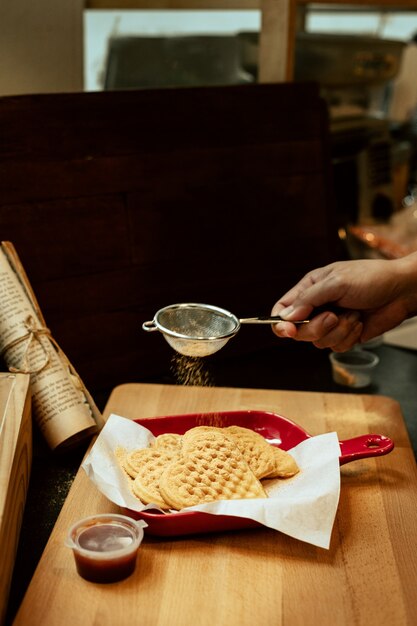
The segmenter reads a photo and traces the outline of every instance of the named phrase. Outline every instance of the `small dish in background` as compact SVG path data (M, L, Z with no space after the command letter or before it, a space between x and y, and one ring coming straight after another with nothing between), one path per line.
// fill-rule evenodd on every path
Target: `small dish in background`
M329 356L332 367L333 380L338 384L350 387L359 388L369 386L372 381L372 373L379 361L379 357L371 352L359 349L355 349L347 352L339 353L332 352Z

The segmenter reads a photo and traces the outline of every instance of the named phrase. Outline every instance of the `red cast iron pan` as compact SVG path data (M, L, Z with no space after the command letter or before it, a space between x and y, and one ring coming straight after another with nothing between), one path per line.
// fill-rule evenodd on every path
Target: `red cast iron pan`
M249 428L262 435L268 442L287 451L312 436L289 419L270 412L251 410L245 411L230 411L211 413L190 414L139 419L134 421L152 432L154 436L169 432L183 434L192 427L203 425L209 425L221 427L236 425ZM129 510L127 514L144 520L148 525L145 532L150 535L159 536L179 536L209 532L214 532L259 527L259 523L249 519L191 511L187 511L169 514L148 511L138 512ZM339 442L341 450L340 465L363 458L381 456L389 453L394 447L393 441L385 436L377 434L367 434Z

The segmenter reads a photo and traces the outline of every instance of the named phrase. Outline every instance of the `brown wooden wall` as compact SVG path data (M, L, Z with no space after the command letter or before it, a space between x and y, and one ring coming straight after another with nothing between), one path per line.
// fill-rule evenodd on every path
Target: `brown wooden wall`
M172 352L159 334L142 332L141 323L152 318L158 308L175 302L198 301L224 306L239 316L267 314L278 297L309 269L336 258L336 233L333 223L327 113L314 85L282 84L190 89L6 97L0 99L0 238L13 242L29 276L49 327L91 390L106 389L121 382L140 381L167 370ZM224 350L225 355L277 341L268 327L244 329Z

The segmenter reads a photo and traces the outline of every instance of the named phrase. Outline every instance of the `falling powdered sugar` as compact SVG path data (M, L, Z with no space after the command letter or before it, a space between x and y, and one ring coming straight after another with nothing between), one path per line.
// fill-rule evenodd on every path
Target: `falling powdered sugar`
M191 357L175 353L171 362L171 370L175 378L176 383L187 386L204 386L206 387L214 385L212 378L204 360L199 357Z

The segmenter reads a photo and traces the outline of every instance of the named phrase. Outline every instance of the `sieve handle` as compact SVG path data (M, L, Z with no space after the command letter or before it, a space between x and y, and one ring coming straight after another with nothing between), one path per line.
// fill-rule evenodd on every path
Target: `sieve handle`
M158 330L157 326L155 324L154 320L149 321L145 322L142 325L142 329L148 332L150 332Z
M277 315L278 316L266 316L247 318L239 319L240 323L257 324L269 324L273 323L289 321L290 320L284 320L281 316ZM296 324L304 324L309 323L310 320L291 320L291 323Z

